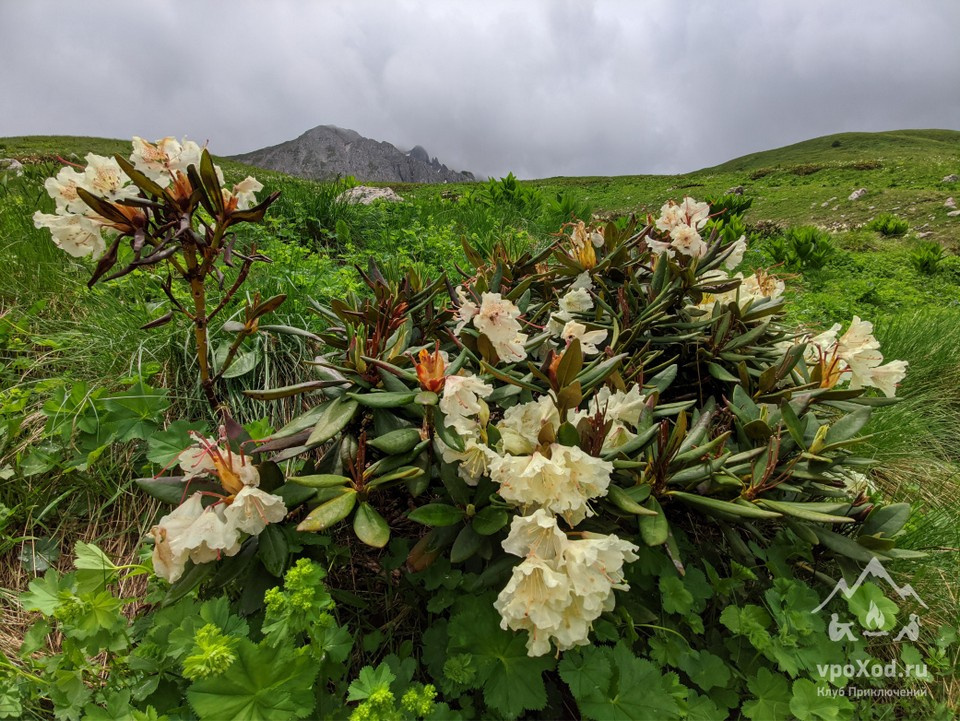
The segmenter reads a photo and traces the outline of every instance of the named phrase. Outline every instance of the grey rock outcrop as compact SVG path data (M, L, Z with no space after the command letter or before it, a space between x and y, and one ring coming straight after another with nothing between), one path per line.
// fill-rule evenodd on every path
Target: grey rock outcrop
M397 194L390 188L375 187L367 186L356 186L342 193L338 199L353 204L359 204L368 205L377 200L381 200L389 202L402 202L403 198Z
M361 181L426 183L469 182L476 180L471 172L453 170L431 157L422 146L416 146L407 154L389 143L369 139L352 130L329 125L322 125L308 131L296 139L273 146L235 156L235 160L255 166L310 179L328 179L351 175Z
M21 162L15 159L9 158L0 158L0 171L12 173L14 175L19 176L23 176L23 166Z

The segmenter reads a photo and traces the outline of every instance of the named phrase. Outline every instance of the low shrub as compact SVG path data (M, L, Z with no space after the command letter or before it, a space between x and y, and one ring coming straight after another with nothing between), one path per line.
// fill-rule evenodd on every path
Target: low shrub
M904 235L909 229L909 225L907 221L889 213L881 213L868 223L865 227L869 230L877 232L888 237L895 237Z
M935 241L926 240L922 240L913 247L910 256L910 263L918 272L927 275L935 275L941 262L945 257L945 252L942 246Z
M768 243L768 248L775 262L796 270L821 270L835 253L835 248L829 234L813 226L790 227L782 236L773 238Z

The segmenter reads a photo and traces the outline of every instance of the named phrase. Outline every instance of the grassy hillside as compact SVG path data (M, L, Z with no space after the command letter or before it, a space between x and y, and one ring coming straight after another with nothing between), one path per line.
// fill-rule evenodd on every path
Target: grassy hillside
M951 130L839 134L747 156L685 175L546 179L523 182L506 196L494 196L486 184L392 185L408 202L354 207L339 200L344 183L316 183L220 160L230 182L251 173L281 195L263 226L241 228L240 245L253 243L275 262L256 265L248 287L268 297L282 292L289 297L270 322L319 332L321 321L310 311L312 298L339 298L361 288L356 268L374 258L392 280L411 266L425 277L463 267L462 237L481 247L499 240L522 247L547 243L574 206L584 214L657 213L666 199L713 197L739 185L753 204L744 217L750 242L742 270L775 265L777 245L792 226L810 225L825 229L830 252L822 266L776 268L787 282L792 321L821 327L859 315L875 322L885 357L908 360L912 367L899 393L904 399L873 425L869 453L884 464L877 478L894 497L912 503L916 512L905 547L956 550L960 429L960 369L955 350L960 341L960 217L950 217L944 203L960 186L940 183L944 175L960 172L960 134ZM75 429L91 427L104 401L135 389L170 389L165 402L136 406L157 429L201 419L205 409L191 362L190 330L177 321L149 331L140 327L166 310L156 275L130 276L87 289L92 261L67 257L30 220L35 209L52 210L41 183L59 167L56 158L130 151L128 141L71 137L0 138L0 157L22 158L27 164L25 176L0 183L0 447L0 589L22 587L33 568L23 560L25 544L58 549L64 539L109 537L111 556L133 560L142 530L156 513L131 480L160 470L145 456L143 439L97 447ZM227 383L227 392L240 420L260 430L279 427L296 410L291 402L265 406L241 395L243 389L285 386L303 379L304 363L324 350L308 337L272 333L248 346L250 368ZM911 582L934 609L923 623L956 625L957 553L939 554L913 572ZM926 272L913 264L920 234L944 248L948 256ZM888 236L864 226L884 211L908 221L905 234ZM21 619L4 616L0 647L13 643ZM224 347L232 337L218 326L210 328L213 347ZM238 298L220 320L239 317L243 310ZM849 202L848 195L863 186L865 197ZM950 688L945 695L960 699L960 688Z

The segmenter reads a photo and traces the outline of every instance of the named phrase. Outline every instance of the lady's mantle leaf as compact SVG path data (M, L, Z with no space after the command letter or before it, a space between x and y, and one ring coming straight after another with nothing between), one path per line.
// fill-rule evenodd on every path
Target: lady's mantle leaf
M499 626L499 615L493 607L491 597L484 596L467 600L461 610L449 623L450 646L447 654L466 653L472 655L478 669L475 686L483 689L485 702L509 718L516 718L525 710L538 710L545 707L547 699L542 673L554 667L554 659L550 656L528 657L523 635L502 630Z
M188 700L201 721L229 718L235 721L283 721L310 717L315 703L312 687L318 668L309 655L297 655L286 646L274 647L256 644L244 638L237 647L237 659L226 672L194 683L187 692Z

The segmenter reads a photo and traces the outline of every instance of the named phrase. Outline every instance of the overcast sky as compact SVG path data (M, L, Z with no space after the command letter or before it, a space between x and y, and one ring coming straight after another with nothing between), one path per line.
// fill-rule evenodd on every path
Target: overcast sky
M576 2L571 0L430 2L169 0L151 2L0 0L0 135L57 134L157 138L172 134L208 142L216 154L240 153L291 139L319 124L336 124L407 149L419 143L448 166L494 176L511 171L522 177L685 172L737 156L835 132L927 128L960 129L960 3L956 0L903 2L819 0Z

